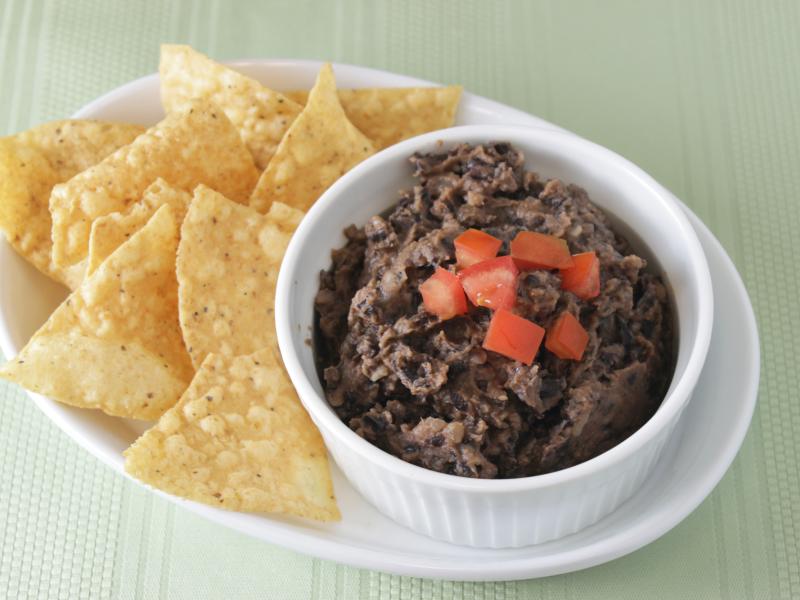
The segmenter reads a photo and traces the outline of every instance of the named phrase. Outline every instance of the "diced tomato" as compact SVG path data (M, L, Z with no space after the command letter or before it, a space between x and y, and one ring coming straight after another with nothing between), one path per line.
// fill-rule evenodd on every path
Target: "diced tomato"
M561 271L562 287L564 289L570 291L580 298L588 300L599 295L600 291L600 269L599 260L595 252L588 252L572 256L574 265L570 268Z
M531 321L518 316L505 309L499 309L493 315L483 344L484 348L525 364L530 365L535 357L546 331Z
M552 353L562 359L581 360L589 339L589 334L581 325L579 321L571 313L564 311L557 319L548 331L545 346Z
M511 309L514 305L516 300L517 282L519 271L510 256L502 256L478 263L459 272L458 276L467 296L474 305L496 310L502 308Z
M524 270L545 269L563 269L571 267L573 263L569 248L565 240L554 236L528 231L519 232L510 245L511 255L519 268Z
M423 299L424 308L429 312L445 320L467 312L467 305L465 295L461 283L456 275L438 266L433 275L420 285L419 289Z
M490 259L495 257L502 244L502 241L484 232L474 229L469 229L454 239L456 259L459 267L464 268L471 266L479 262Z

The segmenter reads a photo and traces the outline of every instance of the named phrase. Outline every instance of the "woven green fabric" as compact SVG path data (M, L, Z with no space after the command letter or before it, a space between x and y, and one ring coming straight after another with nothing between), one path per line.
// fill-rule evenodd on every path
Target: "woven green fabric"
M1 0L0 5L0 134L15 132L42 121L66 116L107 89L156 69L160 41L187 42L217 58L254 57L323 58L381 68L439 81L460 82L469 90L530 111L622 153L646 169L688 203L719 237L744 277L757 312L764 351L759 405L744 447L720 486L690 517L663 538L625 558L578 573L524 582L466 584L389 576L305 557L246 537L200 519L147 492L99 463L51 424L15 386L0 384L0 597L181 598L547 598L800 598L800 438L799 313L800 279L794 255L800 220L800 2L787 1L534 2L438 1L222 1Z

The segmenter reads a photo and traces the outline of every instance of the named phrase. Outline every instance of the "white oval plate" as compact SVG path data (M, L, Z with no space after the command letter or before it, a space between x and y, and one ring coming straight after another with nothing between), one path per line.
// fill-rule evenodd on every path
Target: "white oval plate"
M723 248L696 216L686 209L705 251L712 273L715 301L714 334L704 371L674 440L642 489L617 511L591 527L566 538L531 547L497 550L465 548L431 540L395 524L363 500L334 466L334 482L343 518L338 524L324 524L293 518L230 512L156 492L213 521L252 536L311 555L355 566L405 575L460 580L510 580L553 575L597 565L632 552L663 535L693 511L723 477L744 439L755 406L759 374L759 345L754 315L743 283ZM64 289L43 277L14 253L3 238L0 242L0 346L7 357L13 357L65 296ZM98 412L69 407L35 394L29 394L42 411L88 451L124 475L122 452L148 424L110 417ZM126 121L149 125L162 118L157 75L150 75L120 87L79 110L75 117ZM313 61L275 60L249 60L230 63L236 68L274 88L284 90L311 87L320 64ZM457 117L457 124L524 124L559 129L554 125L520 111L465 92ZM339 87L380 87L431 85L425 81L361 67L334 65Z

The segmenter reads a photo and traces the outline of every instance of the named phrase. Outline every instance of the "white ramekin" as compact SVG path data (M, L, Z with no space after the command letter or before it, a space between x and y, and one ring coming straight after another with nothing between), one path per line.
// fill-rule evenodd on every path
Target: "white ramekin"
M285 365L302 401L321 432L333 458L355 488L385 515L417 532L453 543L478 547L516 547L544 542L576 532L614 511L640 487L655 464L691 396L706 357L712 326L713 297L707 263L696 235L679 207L650 176L634 165L605 148L566 133L527 127L491 126L465 126L431 133L399 143L369 158L337 181L307 213L290 243L280 271L276 295L276 320L279 345ZM479 480L439 473L406 463L370 444L347 427L327 404L316 370L311 344L314 298L318 288L320 270L330 267L331 251L345 244L344 229L351 224L361 225L397 202L398 191L413 184L408 157L416 151L431 151L463 142L477 143L508 140L525 154L527 167L545 176L584 186L592 200L607 212L616 226L665 278L671 290L678 332L675 374L667 395L655 415L638 431L616 447L580 465L545 475L517 479Z

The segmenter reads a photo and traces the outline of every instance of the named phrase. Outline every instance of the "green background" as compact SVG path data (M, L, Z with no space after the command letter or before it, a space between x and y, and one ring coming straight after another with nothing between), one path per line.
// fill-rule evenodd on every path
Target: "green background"
M156 69L160 41L187 42L217 58L256 57L320 58L365 65L450 83L537 114L615 150L642 166L688 203L719 237L744 277L757 312L763 348L762 383L756 416L739 456L717 489L691 516L664 537L628 557L579 573L523 582L467 584L398 577L340 566L268 545L206 522L143 490L99 463L57 429L14 386L0 385L0 595L42 597L200 598L205 597L343 598L800 598L800 473L800 394L797 299L800 294L796 249L800 218L800 2L693 1L529 2L458 1L362 2L205 2L0 0L0 135L17 131L44 120L65 117L106 90Z

